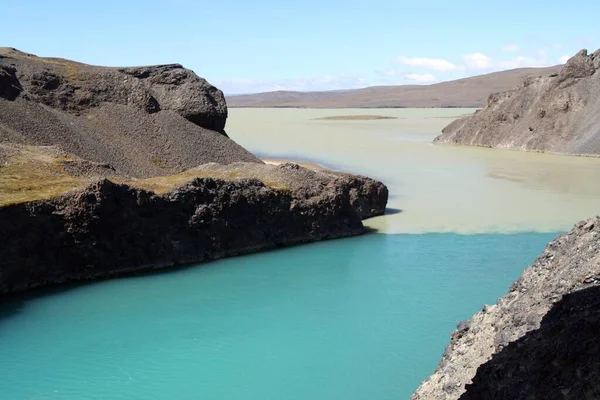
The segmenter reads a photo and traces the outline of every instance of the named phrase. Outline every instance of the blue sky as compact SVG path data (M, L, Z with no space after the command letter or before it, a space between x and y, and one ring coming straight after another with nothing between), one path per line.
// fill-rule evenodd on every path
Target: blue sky
M308 0L293 2L266 0L230 0L214 1L171 0L73 1L22 0L5 2L0 30L1 46L9 46L42 56L57 56L93 64L120 66L179 62L230 94L274 90L324 90L395 84L425 84L517 67L555 65L584 47L592 51L600 46L600 29L596 21L600 12L600 2L581 0L565 2L514 0L492 2L427 0L408 2L397 0L344 1Z

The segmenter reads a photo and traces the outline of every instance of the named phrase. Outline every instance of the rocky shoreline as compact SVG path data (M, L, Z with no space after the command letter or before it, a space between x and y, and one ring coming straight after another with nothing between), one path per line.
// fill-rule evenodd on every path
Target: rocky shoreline
M509 292L494 305L486 306L469 320L459 323L436 370L412 395L411 400L489 399L596 399L589 394L600 394L600 365L597 361L589 362L598 352L596 336L599 328L596 303L589 300L600 290L600 216L579 223L569 232L552 241L532 265L525 269L520 278L511 285Z
M600 399L600 363L596 360L598 352L597 333L600 328L598 294L600 290L600 217L579 222L570 232L555 239L510 288L509 292L492 306L486 305L468 321L459 322L435 372L423 382L412 396L410 400L501 399ZM446 127L434 142L596 157L600 155L600 135L598 130L600 81L600 49L592 54L583 49L569 60L558 73L528 80L520 87L504 92L490 95L487 106L472 115L456 120Z
M134 272L170 267L301 243L365 233L361 219L384 214L389 191L382 183L365 177L326 171L313 171L294 164L268 165L226 136L227 105L222 91L179 64L123 68L94 66L63 59L39 57L11 48L0 48L0 226L2 233L0 252L0 295L71 281L98 279Z
M0 249L0 294L8 294L48 285L72 281L99 279L133 272L164 268L307 242L361 234L365 232L361 219L383 214L387 203L388 191L382 183L363 177L340 174L327 174L308 170L293 163L277 166L266 166L296 182L314 181L314 186L300 184L275 189L256 179L227 180L211 178L196 178L161 195L127 185L114 183L107 179L97 181L84 188L49 200L20 203L0 208L0 224L3 234L3 243Z

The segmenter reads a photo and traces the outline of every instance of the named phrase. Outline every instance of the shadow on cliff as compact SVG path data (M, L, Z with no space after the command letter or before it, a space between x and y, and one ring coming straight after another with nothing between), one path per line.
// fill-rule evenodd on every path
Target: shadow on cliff
M399 214L403 212L403 210L395 208L386 208L385 213L385 215L394 215Z
M113 281L122 281L158 277L177 280L180 273L186 274L190 270L202 271L213 267L234 269L239 265L243 265L251 261L253 257L263 257L268 259L266 263L275 264L272 260L282 257L286 257L290 254L296 254L295 260L306 255L317 253L323 253L325 249L336 246L345 241L352 241L364 244L365 237L378 236L377 231L366 227L366 234L347 238L337 238L315 242L301 243L295 245L262 250L258 252L248 253L212 260L208 260L198 263L192 263L173 266L155 270L144 270L120 273L109 277L92 280L86 280L56 284L46 287L35 288L25 292L20 292L7 295L0 295L0 329L3 320L23 312L31 301L64 294L69 292L92 287ZM357 247L353 246L348 250L337 253L337 263L343 265L349 265ZM290 273L297 278L296 282L300 282L308 271L298 274L297 270ZM323 267L321 273L327 273L333 271ZM343 273L344 268L337 268L335 273ZM307 269L314 269L315 265L310 265ZM286 287L281 287L281 291L285 292ZM281 266L287 263L281 261Z
M250 282L257 277L265 280L275 275L276 296L288 296L291 290L309 292L323 280L333 287L357 280L385 278L386 292L404 291L407 297L400 302L410 302L416 300L410 295L417 287L424 291L433 286L445 288L437 296L419 297L417 307L432 311L426 318L436 320L442 317L451 322L447 329L453 329L455 322L473 313L484 303L492 302L501 295L526 264L523 260L525 254L530 261L555 234L512 234L464 235L445 233L415 234L385 234L376 232L355 237L305 244L208 262L185 265L147 272L124 275L119 279L67 283L0 298L0 322L23 311L35 300L80 291L86 295L116 282L125 291L129 282L139 284L148 293L173 285L179 287L188 281L195 284L180 291L182 295L185 290L195 291L215 275L220 275L218 285L224 293L233 280L245 275ZM464 297L464 287L469 287L479 300L465 313L458 310L450 315L436 315L439 305ZM392 209L396 214L402 210ZM461 265L458 270L453 265ZM472 281L478 282L475 288ZM243 301L255 301L250 298Z
M504 293L512 281L555 235L534 233L469 235L446 233L412 234L388 234L376 233L339 240L325 241L151 273L132 277L42 289L0 301L0 352L10 355L25 351L30 342L34 349L58 348L74 331L80 337L112 337L123 346L124 356L134 360L138 353L134 347L149 344L138 332L159 331L166 338L187 336L189 332L196 332L200 340L248 345L255 339L262 343L268 330L281 336L280 348L301 348L303 352L322 352L323 359L338 361L343 347L349 358L339 362L356 362L366 352L374 351L372 358L377 365L385 359L402 369L410 363L401 375L390 372L389 381L397 398L408 398L414 389L434 368L455 325ZM210 359L210 352L195 357L214 360L216 370L228 359L236 360L237 353ZM80 361L79 346L64 346L65 356ZM289 358L271 359L273 369L289 368ZM311 337L318 341L328 337L338 347L315 347ZM364 377L373 372L366 364ZM173 324L173 319L179 319L184 325ZM339 369L326 371L335 375ZM342 383L346 375L338 375ZM10 356L4 360L10 366Z
M600 399L600 343L598 339L600 331L600 286L594 286L565 296L544 316L539 329L530 332L517 341L511 343L485 363L480 366L471 385L467 385L467 392L459 399L463 400L502 399L546 399L567 400Z
M4 299L0 298L0 321L20 312L24 309L26 300L31 296L17 295L8 299Z

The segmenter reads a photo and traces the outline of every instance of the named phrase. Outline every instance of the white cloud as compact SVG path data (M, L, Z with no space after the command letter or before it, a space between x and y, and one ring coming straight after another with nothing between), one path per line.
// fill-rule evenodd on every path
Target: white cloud
M566 55L559 57L559 61L561 64L565 64L570 58L570 56Z
M463 55L463 60L467 69L473 69L480 70L487 69L491 67L491 62L490 58L482 53L474 53L470 54Z
M424 74L410 73L412 74L408 74L404 75L404 78L410 81L418 83L430 83L435 81L436 79L434 75L430 74Z
M440 71L451 71L457 69L455 65L451 62L447 60L438 58L402 57L396 57L395 61L399 63L407 65L413 67L417 67L429 70Z
M541 67L545 67L550 66L556 64L550 60L544 50L538 51L536 56L531 57L527 56L518 56L508 60L503 60L496 62L494 67L497 69L507 69L522 68Z
M383 70L378 70L375 72L379 75L386 77L394 77L398 75L398 70L392 69L385 69Z
M233 78L227 81L229 84L236 85L252 85L258 83L258 81L252 79L246 78Z
M233 94L252 93L271 91L316 91L353 89L379 85L425 84L455 79L502 70L531 67L545 67L553 65L559 61L563 64L570 56L558 57L561 53L550 47L545 47L538 50L519 50L512 52L503 52L497 51L493 54L486 52L475 52L452 58L454 62L441 58L400 57L394 58L394 63L373 71L363 71L365 75L337 74L313 77L301 77L290 79L271 79L261 80L245 78L239 78L217 81L213 83L229 95ZM514 45L510 50L516 50L518 46Z
M507 52L516 52L520 50L520 46L516 44L508 44L502 47L502 51Z
M286 79L276 81L268 80L258 80L246 78L236 78L214 82L215 86L221 89L226 95L278 91L312 91L335 90L361 88L370 85L369 81L361 76L329 76Z

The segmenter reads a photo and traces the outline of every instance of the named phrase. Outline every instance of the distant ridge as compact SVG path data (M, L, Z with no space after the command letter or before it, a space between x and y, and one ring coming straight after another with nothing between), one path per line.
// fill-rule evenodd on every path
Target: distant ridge
M414 107L419 108L438 107L442 108L465 107L479 108L485 105L490 94L505 91L519 85L527 78L554 74L560 71L561 65L544 68L523 68L497 72L429 85L376 86L361 89L312 92L280 91L241 95L226 96L228 107L247 107L308 108L405 108Z

